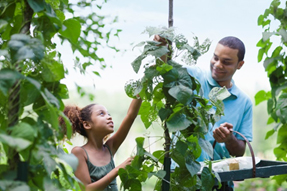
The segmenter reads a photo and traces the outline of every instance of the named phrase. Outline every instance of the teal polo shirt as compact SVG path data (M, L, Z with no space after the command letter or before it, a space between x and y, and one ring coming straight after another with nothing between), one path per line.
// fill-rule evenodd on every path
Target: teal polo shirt
M224 106L224 115L214 125L210 124L208 133L205 135L205 139L212 143L214 142L213 133L214 129L219 127L221 123L227 122L233 124L233 130L237 131L244 135L249 142L253 141L252 140L252 118L253 120L252 113L253 115L252 108L252 103L250 98L242 91L237 87L233 80L232 81L233 85L229 91L231 94L229 97L223 100ZM189 74L194 77L200 82L203 93L203 98L209 99L208 95L211 89L215 87L221 87L212 77L210 71L204 71L197 67L193 66L186 67ZM229 153L224 143L216 143L214 151L214 160L225 158L230 158ZM196 160L203 161L210 158L204 150L202 150L202 155ZM245 140L239 134L235 134L236 139Z

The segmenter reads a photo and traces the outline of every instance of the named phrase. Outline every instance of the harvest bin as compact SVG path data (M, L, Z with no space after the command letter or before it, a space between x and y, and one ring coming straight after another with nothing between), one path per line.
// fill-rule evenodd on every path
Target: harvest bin
M241 181L245 179L256 178L267 178L271 176L285 174L287 174L287 162L276 161L266 160L261 160L255 167L255 175L254 177L253 170L254 169L249 169L235 170L223 172L217 172L221 179L221 182L234 181Z
M285 174L287 174L287 162L277 161L266 160L262 160L257 164L255 164L255 158L253 150L251 145L247 139L240 133L236 131L232 130L233 132L238 134L243 137L247 144L249 148L251 154L252 160L252 167L251 169L231 170L233 171L218 172L219 177L220 176L223 186L226 182L231 181L241 181L245 179L256 178L267 178L271 176ZM216 142L216 140L213 144L213 148L215 146Z

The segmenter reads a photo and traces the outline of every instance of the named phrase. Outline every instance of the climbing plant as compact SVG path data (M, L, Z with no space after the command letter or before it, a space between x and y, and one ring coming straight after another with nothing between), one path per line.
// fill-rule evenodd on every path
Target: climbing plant
M144 70L144 77L138 80L129 81L126 85L125 89L128 96L133 97L139 93L143 101L139 114L147 130L153 122L160 121L161 127L165 132L163 136L165 140L164 148L150 153L145 150L143 146L145 137L139 137L136 139L137 145L137 153L133 161L131 166L119 170L119 173L123 188L131 190L141 190L141 183L145 181L152 176L156 176L159 180L155 186L155 190L166 190L162 186L162 184L168 183L171 190L210 190L214 184L216 179L220 182L220 178L217 173L211 171L211 167L205 167L199 177L198 173L201 167L200 163L196 161L203 148L212 158L213 152L212 145L204 139L204 135L209 131L209 124L215 122L223 113L223 104L217 95L221 95L225 93L224 89L218 89L211 92L209 101L201 96L200 83L193 77L189 75L185 67L180 62L195 64L198 58L203 54L209 50L210 42L207 38L201 45L198 38L194 37L191 45L187 38L180 34L176 34L175 28L164 28L148 27L145 31L150 37L154 35L159 35L164 38L167 42L145 41L139 43L136 47L143 47L142 52L131 64L136 73L140 70ZM166 179L168 171L162 168L167 164L163 161L168 157L172 158L178 165L170 175L170 179ZM167 60L162 59L164 55L168 56ZM162 47L162 43L168 45ZM146 58L150 58L150 61L146 61Z
M72 50L76 68L82 73L86 72L89 67L97 64L103 68L107 67L104 60L98 53L99 46L106 45L118 52L116 47L109 46L109 40L112 35L117 36L120 30L116 29L104 30L105 16L96 13L102 8L103 4L92 1L79 0L72 3L67 0L0 0L0 7L0 190L73 190L80 190L79 185L71 170L77 166L77 159L72 155L68 155L60 145L61 141L65 136L71 138L71 130L70 123L62 112L64 107L63 100L69 97L67 86L61 82L69 72L68 67L62 61L61 53L57 48L57 42L68 44L67 48ZM65 133L59 128L58 116L64 117L67 128ZM81 15L82 10L87 8L94 9L89 14ZM79 93L85 94L79 86ZM93 71L94 74L99 75L99 71ZM80 58L85 58L83 63ZM116 18L111 22L117 22Z
M259 48L258 55L258 62L262 61L267 75L269 79L271 90L267 91L261 90L255 95L256 105L264 101L267 101L267 110L269 117L267 124L274 124L274 128L267 132L265 139L273 137L277 135L277 145L274 149L274 153L277 159L281 161L287 161L286 153L287 154L287 104L287 57L286 53L287 39L287 12L286 1L282 6L280 0L273 0L270 5L270 7L266 9L264 13L258 17L258 25L263 28L262 37L257 44ZM285 181L286 181L287 175L280 175L273 178L280 184Z

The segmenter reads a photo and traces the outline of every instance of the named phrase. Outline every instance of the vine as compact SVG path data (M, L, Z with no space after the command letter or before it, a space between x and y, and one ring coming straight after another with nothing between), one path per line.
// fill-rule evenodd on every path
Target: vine
M208 51L210 42L207 38L201 45L197 37L193 37L194 43L192 47L187 40L182 34L176 34L174 28L162 28L148 27L145 32L150 36L159 35L168 41L168 47L164 46L159 46L162 42L150 41L140 42L136 47L144 46L141 54L132 63L133 69L137 73L143 65L144 73L143 79L128 82L125 88L128 96L133 97L139 93L143 101L139 114L147 130L152 123L160 120L162 125L163 130L167 129L171 134L167 135L164 133L163 138L169 135L172 139L169 145L164 145L170 149L159 150L149 153L143 148L144 138L139 136L136 140L137 142L137 153L133 161L131 166L124 169L120 169L119 174L124 189L135 190L141 190L141 183L147 180L150 176L155 176L160 180L155 186L155 190L165 189L161 185L167 182L171 190L194 190L199 189L206 190L210 190L215 183L215 177L220 181L220 177L209 168L205 167L199 177L198 173L201 167L200 163L196 161L203 149L212 157L213 151L212 145L203 138L208 130L208 123L214 123L222 114L222 101L218 99L214 92L210 95L211 102L201 96L200 85L196 79L188 74L187 69L174 60L180 59L186 63L191 63L195 64L200 55ZM170 182L166 178L167 170L162 170L165 156L168 156L179 165L170 175ZM143 64L143 60L150 56L154 58L150 63ZM161 59L162 56L167 54L171 56L166 62ZM202 184L203 179L205 183Z

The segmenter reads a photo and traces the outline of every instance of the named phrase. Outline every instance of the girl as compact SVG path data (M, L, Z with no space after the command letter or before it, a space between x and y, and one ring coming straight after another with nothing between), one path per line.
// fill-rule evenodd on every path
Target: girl
M131 164L132 159L131 157L115 168L113 157L116 152L126 137L138 113L142 100L140 99L133 99L131 103L126 116L122 122L117 132L110 138L106 140L108 135L114 132L114 124L110 115L104 106L96 104L91 104L81 109L77 107L66 106L63 113L71 120L74 134L76 132L87 138L87 143L81 147L74 147L71 152L78 158L79 163L74 175L86 186L86 190L94 190L117 191L116 177L117 177L119 169ZM61 124L63 124L62 120Z

